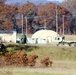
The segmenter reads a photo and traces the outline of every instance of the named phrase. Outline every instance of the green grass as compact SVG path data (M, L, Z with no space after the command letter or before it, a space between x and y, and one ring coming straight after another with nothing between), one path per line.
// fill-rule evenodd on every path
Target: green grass
M46 44L48 45L41 45L40 47L40 44L38 48L34 48L34 44L33 46L32 44L33 47L29 47L28 49L24 46L21 48L24 50L30 55L31 54L37 54L39 57L39 59L44 58L42 57L48 56L52 58L54 60L63 60L76 61L76 47L72 47L60 46L61 47L57 46L54 46L50 44ZM65 36L66 40L70 40L70 41L76 40L75 36L76 37L75 35L66 35ZM30 33L29 35L31 36ZM67 37L69 36L69 38ZM72 39L73 39L74 40L72 40Z
M33 54L35 54L39 56L39 58L37 59L41 60L43 58L48 56L49 57L54 60L63 60L76 61L76 47L68 47L64 46L58 47L60 46L54 46L50 44L46 45L40 45L42 46L38 45L19 45L18 47L14 46L16 47L7 48L7 51L9 51L9 53L12 52L16 52L16 51L21 49L25 51L25 53L26 51L28 55Z
M54 73L48 74L35 72L16 72L12 74L17 75L65 75L63 74L52 74Z
M27 37L30 37L34 34L28 34ZM17 37L19 37L23 34L17 34Z
M30 52L27 53L30 54L37 54L39 57L39 59L43 58L48 56L52 58L50 59L57 60L63 60L76 61L76 47L62 47L52 46L51 45L47 46L40 47L37 49L35 49Z
M70 61L76 61L76 47L72 47L60 46L55 46L51 44L46 44L48 45L24 45L14 46L16 45L6 48L9 53L13 52L17 52L16 51L21 49L25 51L28 55L34 54L38 55L38 59L36 59L40 62L41 59L48 56L49 58L50 56L51 60L57 60L62 61L60 60L67 61L65 60ZM50 71L50 73L46 72L38 72L37 70L37 73L34 69L34 72L29 70L30 69L26 70L25 71L26 68L21 69L23 70L19 69L17 71L17 68L15 72L15 68L13 71L13 68L11 69L8 70L10 71L5 71L3 68L3 71L0 71L0 75L68 75L66 73L62 73L65 71L63 71L64 69L58 72L55 72L54 70L54 69L51 71L49 68L47 71L49 71L48 70ZM47 70L42 69L44 70L41 71L45 71ZM42 70L40 69L39 69L40 71ZM57 69L56 71L58 71ZM53 73L52 71L53 71L54 71ZM31 69L32 71L32 68Z
M15 72L5 71L4 72L0 72L0 75L65 75L63 74L52 74L54 73L48 74L44 73L32 72L23 72L19 71Z

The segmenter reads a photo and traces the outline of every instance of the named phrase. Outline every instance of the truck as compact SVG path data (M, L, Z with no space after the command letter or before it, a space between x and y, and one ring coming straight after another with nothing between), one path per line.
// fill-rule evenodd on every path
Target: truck
M69 40L70 41L65 40L65 36L63 36L62 39L63 40L59 42L58 41L57 46L76 46L76 41L74 39L73 41Z
M27 36L24 34L16 39L16 43L20 43L23 44L27 43Z

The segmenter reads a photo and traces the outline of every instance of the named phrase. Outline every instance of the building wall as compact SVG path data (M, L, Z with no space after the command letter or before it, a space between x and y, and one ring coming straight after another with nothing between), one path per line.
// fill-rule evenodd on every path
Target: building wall
M37 39L35 38L41 39L45 39L48 43L55 42L56 42L55 37L57 37L57 33L55 31L49 30L40 30L36 32L32 35L32 39L33 38Z
M11 42L16 43L16 33L0 33L0 40L3 42Z

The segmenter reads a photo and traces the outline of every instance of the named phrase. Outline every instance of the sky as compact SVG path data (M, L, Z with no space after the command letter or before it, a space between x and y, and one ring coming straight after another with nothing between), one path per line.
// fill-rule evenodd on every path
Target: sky
M46 0L49 1L56 1L63 2L65 0Z
M12 4L18 2L23 4L28 1L31 2L36 3L34 4L41 3L47 3L45 2L50 1L55 2L53 1L59 2L63 2L65 0L7 0L7 2L5 3Z

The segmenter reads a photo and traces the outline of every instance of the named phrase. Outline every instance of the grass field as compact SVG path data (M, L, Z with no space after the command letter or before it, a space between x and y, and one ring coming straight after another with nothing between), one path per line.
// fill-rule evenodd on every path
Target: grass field
M37 59L42 60L40 59L44 57L48 57L48 56L53 60L65 60L72 61L76 61L76 47L72 47L62 46L55 46L51 44L46 44L48 45L20 45L16 47L17 46L11 47L9 48L8 46L7 50L10 52L11 52L22 49L23 50L26 52L27 52L28 55L33 54L35 54L39 56L39 58Z
M18 68L14 66L12 67L6 67L0 68L0 75L76 75L76 47L72 47L60 46L56 46L49 44L45 45L31 45L27 48L28 45L22 45L17 48L17 47L8 48L7 47L8 51L12 51L10 52L15 51L18 49L22 48L22 50L23 50L29 55L34 54L38 55L38 57L37 61L36 66L32 68L28 67L18 67ZM50 60L54 61L53 62L52 67L41 67L40 60L45 57L50 57Z
M66 75L64 74L60 74L50 73L48 74L49 73L44 73L32 72L28 72L24 71L26 72L18 71L13 72L7 71L5 72L0 72L0 75Z
M56 46L51 44L43 45L28 45L24 44L26 45L21 45L17 46L9 47L6 49L10 52L14 52L21 49L27 53L29 55L34 54L38 55L38 57L37 61L36 66L32 68L28 67L14 67L16 66L10 67L1 67L0 70L0 75L76 75L76 47L61 46ZM50 60L53 61L52 67L42 67L40 63L40 60L45 57L50 57ZM72 36L71 38L73 38Z

